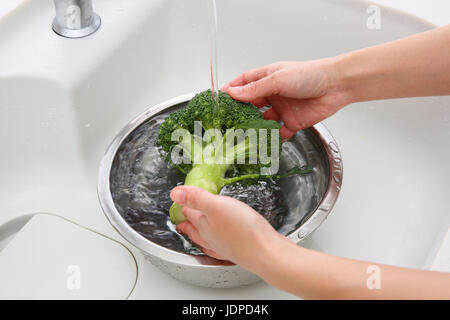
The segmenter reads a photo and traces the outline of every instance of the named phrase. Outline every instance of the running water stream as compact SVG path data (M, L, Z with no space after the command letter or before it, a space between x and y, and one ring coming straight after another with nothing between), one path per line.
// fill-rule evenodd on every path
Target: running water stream
M213 100L215 104L215 112L217 115L219 106L218 101L219 93L218 70L218 55L217 40L218 28L217 9L216 0L207 0L209 26L208 28L209 32L209 40L210 62L211 91L213 96Z

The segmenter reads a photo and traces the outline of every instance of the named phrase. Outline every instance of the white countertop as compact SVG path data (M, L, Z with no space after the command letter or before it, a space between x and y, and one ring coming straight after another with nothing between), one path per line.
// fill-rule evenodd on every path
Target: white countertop
M429 1L421 0L373 0L372 3L387 6L403 11L421 18L426 20L438 26L442 26L450 23L450 1L446 0L427 0Z

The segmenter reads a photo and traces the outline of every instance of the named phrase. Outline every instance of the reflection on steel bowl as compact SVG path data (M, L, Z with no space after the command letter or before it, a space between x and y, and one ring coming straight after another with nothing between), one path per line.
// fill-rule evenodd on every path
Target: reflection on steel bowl
M98 192L101 205L106 216L113 226L126 240L139 249L151 263L175 278L196 285L208 287L234 287L249 284L260 280L257 276L240 267L227 262L217 260L204 255L184 237L177 233L168 216L170 204L169 192L175 186L182 183L183 179L175 170L166 164L156 143L159 125L169 113L185 106L195 94L190 94L167 101L152 108L131 122L118 134L109 147L100 165ZM265 216L278 231L296 243L300 242L313 232L325 220L335 204L342 185L343 167L339 149L333 137L324 125L318 124L296 134L291 140L283 144L283 149L280 160L280 172L295 166L311 165L314 169L313 173L305 176L295 176L275 182L271 181L263 181L250 186L232 185L222 190L222 194L226 194L246 202Z

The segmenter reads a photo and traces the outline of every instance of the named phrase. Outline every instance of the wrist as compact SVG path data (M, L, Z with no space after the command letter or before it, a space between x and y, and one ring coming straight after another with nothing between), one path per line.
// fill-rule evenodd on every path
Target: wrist
M340 100L341 107L357 102L357 96L355 92L355 86L351 83L353 82L353 78L351 74L352 70L348 64L349 56L346 54L326 59L325 67L327 71L328 77L328 92L339 96Z
M277 233L270 241L266 241L259 246L258 256L255 260L256 262L252 271L267 282L280 288L282 279L286 277L287 266L289 266L289 258L297 254L296 250L300 248L290 240L283 236Z

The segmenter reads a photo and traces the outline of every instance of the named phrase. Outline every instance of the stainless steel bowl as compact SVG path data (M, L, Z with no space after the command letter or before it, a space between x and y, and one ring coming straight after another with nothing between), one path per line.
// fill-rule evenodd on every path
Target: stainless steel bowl
M118 197L114 197L112 188L117 188L115 181L122 175L131 175L138 174L135 163L137 160L129 156L130 150L139 149L139 153L145 152L145 136L134 139L138 146L133 145L127 149L127 145L138 132L146 132L146 127L153 122L164 113L168 113L184 106L195 94L189 94L172 99L153 107L129 123L114 139L101 162L99 173L98 192L100 202L104 212L111 224L126 240L139 249L152 264L177 279L193 284L206 287L234 287L249 284L260 280L257 276L237 266L202 255L195 255L177 251L150 240L132 228L123 216L124 212L129 209L119 205ZM297 133L289 142L284 144L281 162L288 166L309 164L314 167L314 172L308 176L285 180L280 182L289 212L284 224L277 230L297 244L314 231L327 217L335 204L341 188L343 173L342 159L337 143L323 124L318 124L313 127ZM146 171L152 172L152 161L159 157L148 156ZM116 168L125 157L127 160L125 172ZM156 198L166 196L162 194L152 194Z

